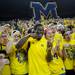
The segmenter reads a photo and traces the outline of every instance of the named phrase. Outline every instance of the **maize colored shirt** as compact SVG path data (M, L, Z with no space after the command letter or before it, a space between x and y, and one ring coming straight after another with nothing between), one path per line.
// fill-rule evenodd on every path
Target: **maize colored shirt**
M73 70L73 59L67 58L64 60L64 64L66 68L66 70ZM63 40L63 45L67 44L74 45L75 45L75 40L71 40L68 42L65 40ZM68 49L68 51L71 51L71 49ZM71 54L71 53L70 52L70 54Z
M49 69L51 70L51 75L60 75L60 74L65 74L65 67L62 58L57 55L57 56L54 56L53 52L52 52L52 55L53 55L53 60L49 63ZM57 42L54 41L53 43L53 47L55 47ZM57 51L59 51L58 49ZM61 46L61 45L60 46ZM61 48L61 47L60 47Z
M71 39L74 40L75 40L75 33L72 33L71 35Z
M53 47L55 47L58 43L60 47L60 49L62 49L62 45L63 37L61 33L56 32L54 38Z
M53 57L53 59L49 64L49 68L51 72L51 75L56 75L65 74L65 69L64 64L61 58L59 56L57 57Z
M12 51L9 56L10 58L10 63L11 73L15 75L21 75L29 73L28 72L28 62L25 60L23 59L25 58L24 54L20 52L20 54L16 48L15 48L14 44L12 47Z
M2 70L2 75L11 75L10 68L9 64L5 64ZM5 50L6 47L4 46L0 46L0 50Z
M46 59L47 51L46 53L47 45L47 41L44 37L44 36L40 39L42 40L37 41L39 40L33 39L31 36L26 43L25 43L23 47L25 49L27 46L29 41L30 43L30 47L28 51L28 56L29 70L29 75L50 75L50 73L48 65Z
M54 38L55 41L62 40L63 40L62 34L58 32L56 32Z

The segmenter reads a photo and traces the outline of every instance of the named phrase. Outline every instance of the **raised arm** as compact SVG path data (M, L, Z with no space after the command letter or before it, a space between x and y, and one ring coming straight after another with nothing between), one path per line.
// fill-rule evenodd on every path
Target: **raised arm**
M27 41L30 36L30 34L27 35L20 40L16 45L17 50L18 49L22 48L22 47L26 41Z

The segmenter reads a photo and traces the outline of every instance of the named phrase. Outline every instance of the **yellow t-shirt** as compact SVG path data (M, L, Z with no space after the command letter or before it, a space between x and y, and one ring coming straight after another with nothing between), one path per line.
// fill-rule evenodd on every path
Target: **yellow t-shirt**
M53 46L54 47L58 44L60 46L62 46L63 38L62 34L58 32L56 32L54 37Z
M72 33L71 35L71 39L74 40L75 40L75 33Z
M74 59L73 64L75 67L75 61Z
M53 47L54 47L58 44L60 47L61 49L62 43L61 42L63 41L63 37L62 34L61 34L57 32L56 31L54 38Z
M51 72L51 75L57 75L64 74L65 73L65 69L64 64L61 58L59 56L57 57L53 57L53 59L49 64L49 68Z
M47 40L43 37L42 36L41 40L37 41L37 40L32 38L31 36L23 47L24 48L26 48L26 45L29 41L30 43L30 47L28 51L28 56L29 70L29 75L50 75L50 73L48 65L46 60L47 50L46 52L47 46Z
M2 75L11 75L10 66L8 65L4 65L4 68L2 70Z
M18 74L16 75L23 74L27 74L28 72L28 62L25 60L23 60L25 57L23 53L19 53L21 54L19 56L17 50L14 45L12 47L13 50L11 54L9 55L10 59L10 63L11 73L14 74Z
M66 68L66 70L72 70L73 69L73 59L67 58L64 60L64 64ZM63 40L63 45L70 44L70 45L75 45L75 40L71 40L68 42L66 40ZM70 55L72 50L71 49L68 49L68 52L70 52ZM70 56L71 56L71 55Z
M3 74L1 75L11 75L10 66L9 64L5 64L3 68L1 73ZM7 47L4 46L0 47L0 50L5 50L5 48Z
M65 67L63 61L61 57L60 58L58 54L57 54L56 58L51 50L52 56L53 54L53 59L49 64L49 68L51 72L51 75L56 75L65 74ZM57 42L54 41L53 44L53 49L55 47ZM57 50L58 51L61 49ZM59 44L59 46L60 46L60 45ZM58 52L57 51L57 53L58 53Z

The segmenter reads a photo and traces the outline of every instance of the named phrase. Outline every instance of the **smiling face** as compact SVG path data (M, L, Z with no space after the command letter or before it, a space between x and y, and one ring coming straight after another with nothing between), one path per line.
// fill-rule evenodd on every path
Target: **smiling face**
M42 37L44 33L44 29L43 26L39 25L41 26L37 26L35 30L36 38L38 40L40 40Z
M13 36L14 42L18 42L20 40L21 36L20 32L18 31L17 31L13 33Z
M17 41L21 38L21 35L17 35L19 34L15 35L14 36L14 40Z

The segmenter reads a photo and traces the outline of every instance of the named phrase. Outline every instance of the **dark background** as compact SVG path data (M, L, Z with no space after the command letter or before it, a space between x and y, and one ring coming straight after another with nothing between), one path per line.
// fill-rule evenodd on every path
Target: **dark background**
M28 20L33 17L33 13L31 8L30 7L30 3L31 1L35 1L36 3L36 1L41 2L45 7L46 1L46 0L4 0L0 0L0 20L6 20L19 19L17 18L22 19L27 19ZM57 5L57 7L58 15L62 18L64 18L75 17L75 0L54 0L56 1ZM53 0L47 0L48 1L55 1Z

